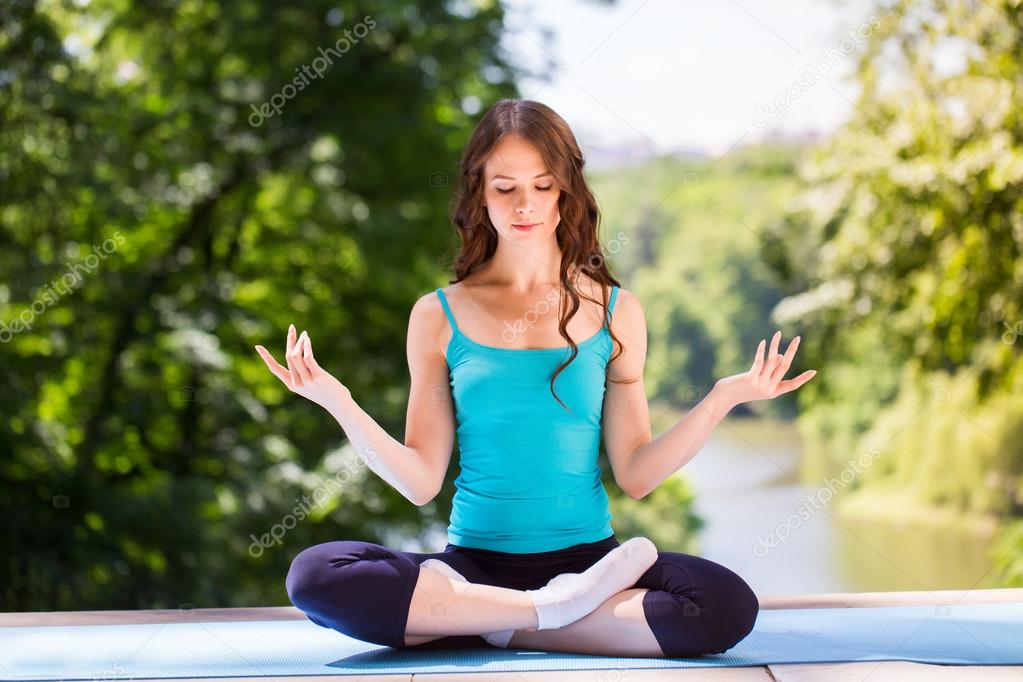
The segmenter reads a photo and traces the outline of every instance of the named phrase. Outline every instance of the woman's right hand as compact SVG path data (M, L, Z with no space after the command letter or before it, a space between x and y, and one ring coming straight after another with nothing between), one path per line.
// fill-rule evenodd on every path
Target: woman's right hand
M287 367L281 366L261 344L254 347L266 363L271 372L276 376L292 391L316 403L329 411L342 399L350 399L350 391L334 377L318 365L314 357L308 333L304 331L296 338L296 327L291 323L287 337L286 357Z

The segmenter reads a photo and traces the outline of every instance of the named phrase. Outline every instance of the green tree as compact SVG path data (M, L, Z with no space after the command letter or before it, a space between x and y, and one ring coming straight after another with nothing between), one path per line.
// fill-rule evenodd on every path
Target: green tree
M765 227L783 215L786 202L799 188L793 169L804 147L779 144L760 144L741 148L716 160L659 158L637 167L595 174L594 185L603 213L602 221L608 260L644 302L649 341L646 381L652 399L690 407L701 399L720 377L748 369L758 342L774 333L771 311L783 296L778 275L764 265ZM791 416L795 404L792 396L786 396L769 404L736 407L735 414L766 413ZM795 365L790 372L794 375L803 369Z
M407 392L404 338L411 301L443 278L439 258L453 244L447 205L459 154L483 103L515 94L512 71L497 49L504 16L500 5L397 2L132 2L105 0L83 3L13 1L0 4L0 329L0 376L6 389L0 397L0 539L7 550L0 564L0 600L8 610L208 606L284 602L283 575L297 548L344 536L379 541L395 526L414 531L434 521L365 469L345 448L342 430L317 408L293 397L266 370L253 344L281 350L289 321L309 330L321 359L392 434L401 434ZM278 543L252 545L296 507L301 494L330 493Z
M800 177L808 184L797 209L773 227L771 261L795 294L781 303L776 319L809 326L801 351L821 374L799 394L803 427L810 440L807 475L833 474L849 457L878 447L882 456L859 478L862 486L907 491L921 504L947 505L965 511L1018 516L1023 510L1023 457L1017 442L1023 426L1023 406L1016 398L1023 390L1023 257L1023 7L1010 0L944 2L900 0L877 7L878 20L857 63L856 78L862 89L847 125L800 166Z

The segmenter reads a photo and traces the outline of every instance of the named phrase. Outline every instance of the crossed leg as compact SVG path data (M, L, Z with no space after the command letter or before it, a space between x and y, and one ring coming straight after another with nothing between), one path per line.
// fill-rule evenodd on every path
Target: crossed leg
M682 657L725 652L752 631L760 607L755 594L740 576L721 565L694 555L659 551L657 560L631 588L612 595L592 612L562 628L536 630L537 616L529 597L519 590L480 583L454 581L439 571L416 565L424 558L457 559L444 554L426 555L405 553L376 544L356 541L336 541L307 548L294 559L285 584L292 602L314 622L364 641L400 648L435 648L489 646L478 633L515 630L508 647L617 655ZM422 586L424 590L415 609L409 608L406 618L395 619L389 614L402 613L409 599L415 602ZM461 569L474 576L470 562L462 561Z
M759 603L751 588L736 574L726 567L701 557L673 552L659 552L659 558L633 587L613 595L588 615L562 628L546 630L517 626L508 647L590 654L647 657L685 657L724 652L740 641L753 629L759 610ZM443 638L421 632L406 636L406 645L413 646ZM447 589L465 589L465 585L436 573Z
M514 649L531 649L601 655L649 657L663 657L663 652L645 618L642 601L647 589L632 588L615 594L586 616L562 628L543 630L533 628L516 630L507 647ZM405 635L405 644L412 646L442 638L446 635Z

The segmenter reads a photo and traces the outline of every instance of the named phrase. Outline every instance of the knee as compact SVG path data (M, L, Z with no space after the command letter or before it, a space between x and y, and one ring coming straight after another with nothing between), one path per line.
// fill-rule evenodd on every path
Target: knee
M759 601L750 586L737 574L724 566L699 557L688 555L659 564L660 573L654 575L661 584L660 591L648 597L650 615L659 632L655 632L666 656L677 657L722 653L733 647L753 630L759 611Z
M759 602L752 588L737 574L722 566L721 575L713 595L714 602L710 606L713 636L709 653L723 653L744 639L754 628L759 612Z
M293 605L306 612L312 604L312 600L319 591L322 585L322 570L328 559L324 553L324 544L309 547L301 551L292 561L285 579L285 587L289 598Z
M361 556L363 543L351 541L332 541L311 546L298 553L291 562L285 581L286 592L293 605L306 612L315 611L317 605L325 595L335 591L340 587L339 583L347 572L339 569L358 560Z

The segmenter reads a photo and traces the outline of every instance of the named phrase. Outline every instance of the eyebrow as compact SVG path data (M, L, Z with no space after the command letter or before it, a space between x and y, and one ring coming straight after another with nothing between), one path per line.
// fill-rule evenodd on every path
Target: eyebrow
M500 179L504 179L515 180L515 178L509 176L501 175L495 175L492 180ZM534 176L534 178L538 178L546 176L552 173L548 171Z

